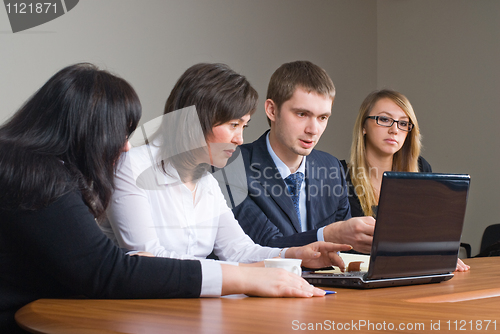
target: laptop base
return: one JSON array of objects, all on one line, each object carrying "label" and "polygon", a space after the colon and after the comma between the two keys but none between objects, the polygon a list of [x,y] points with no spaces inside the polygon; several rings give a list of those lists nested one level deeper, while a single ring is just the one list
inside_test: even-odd
[{"label": "laptop base", "polygon": [[435,283],[446,281],[451,279],[454,275],[453,273],[449,273],[428,275],[411,277],[396,278],[365,280],[360,277],[349,277],[341,278],[336,275],[333,279],[334,274],[303,273],[302,277],[311,284],[316,286],[331,287],[356,288],[362,289],[375,288],[399,286]]}]

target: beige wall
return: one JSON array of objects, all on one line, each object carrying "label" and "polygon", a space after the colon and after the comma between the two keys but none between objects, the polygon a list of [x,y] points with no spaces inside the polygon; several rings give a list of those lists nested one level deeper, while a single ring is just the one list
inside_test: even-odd
[{"label": "beige wall", "polygon": [[421,0],[417,1],[399,0],[378,0],[377,14],[378,34],[378,54],[377,87],[390,87],[406,94],[414,106],[423,136],[424,156],[431,164],[435,172],[469,173],[471,177],[471,187],[462,241],[473,244],[473,255],[479,251],[480,240],[485,227],[500,222],[495,213],[500,203],[498,167],[500,163],[500,68],[500,0]]},{"label": "beige wall", "polygon": [[224,62],[248,77],[261,96],[260,107],[245,135],[246,142],[256,139],[267,127],[262,107],[269,77],[280,64],[299,59],[311,60],[326,69],[337,87],[337,95],[330,123],[318,147],[341,158],[348,158],[352,127],[358,107],[366,94],[376,88],[391,87],[405,93],[414,104],[424,134],[425,156],[438,172],[467,172],[473,176],[473,184],[463,240],[472,243],[477,251],[480,235],[485,226],[494,222],[493,208],[499,203],[496,191],[499,182],[494,170],[498,162],[498,133],[496,127],[499,85],[499,23],[500,3],[495,0],[260,0],[83,0],[71,11],[55,20],[24,32],[12,34],[5,11],[0,8],[0,122],[4,121],[42,84],[59,69],[75,62],[88,61],[113,71],[128,80],[137,90],[144,107],[143,123],[160,115],[167,96],[175,81],[188,66],[198,62]]},{"label": "beige wall", "polygon": [[[31,94],[56,71],[66,65],[82,61],[89,61],[114,71],[132,83],[138,92],[144,107],[143,122],[161,115],[164,103],[174,83],[186,68],[198,62],[224,62],[239,72],[246,75],[258,91],[261,97],[265,96],[268,80],[273,71],[282,63],[299,59],[311,60],[327,70],[338,87],[339,94],[335,110],[340,113],[355,107],[361,97],[359,89],[370,90],[376,83],[376,3],[370,0],[338,1],[320,0],[150,0],[146,1],[128,0],[86,0],[80,2],[73,10],[53,21],[27,31],[11,34],[5,10],[0,9],[0,99],[2,103],[0,122],[13,112]],[[255,140],[267,126],[263,111],[261,98],[260,109],[247,132],[246,141]],[[329,140],[324,140],[322,148],[329,149],[328,141],[343,139],[342,147],[350,140],[338,133],[343,127],[333,125],[328,131]]]}]

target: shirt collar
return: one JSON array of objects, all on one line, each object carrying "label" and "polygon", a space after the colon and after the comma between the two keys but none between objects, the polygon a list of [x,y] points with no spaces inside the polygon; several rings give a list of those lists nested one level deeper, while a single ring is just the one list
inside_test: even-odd
[{"label": "shirt collar", "polygon": [[[290,170],[286,164],[282,162],[282,161],[276,154],[272,148],[269,139],[269,133],[271,132],[268,132],[266,138],[266,143],[268,151],[283,179],[287,177],[291,174]],[[302,162],[297,170],[297,172],[301,172],[305,175],[306,156],[303,156]]]}]

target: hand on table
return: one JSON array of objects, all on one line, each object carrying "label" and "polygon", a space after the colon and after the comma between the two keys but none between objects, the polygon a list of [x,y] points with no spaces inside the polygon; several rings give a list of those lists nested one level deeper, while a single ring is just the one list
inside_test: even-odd
[{"label": "hand on table", "polygon": [[457,262],[457,265],[455,271],[462,272],[468,271],[470,268],[471,267],[467,265],[459,258]]},{"label": "hand on table", "polygon": [[221,264],[223,278],[222,295],[233,294],[245,294],[253,296],[270,297],[302,297],[325,296],[325,291],[314,287],[298,275],[290,273],[283,269],[279,268],[267,268],[243,267]]}]

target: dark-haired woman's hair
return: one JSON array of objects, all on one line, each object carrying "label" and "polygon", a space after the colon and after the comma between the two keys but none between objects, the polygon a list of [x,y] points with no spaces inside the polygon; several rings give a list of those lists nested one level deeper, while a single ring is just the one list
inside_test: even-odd
[{"label": "dark-haired woman's hair", "polygon": [[[152,138],[160,138],[162,150],[161,157],[170,157],[166,160],[172,163],[179,173],[185,169],[191,169],[195,167],[196,155],[200,153],[200,144],[212,134],[212,128],[235,119],[239,119],[248,114],[253,114],[257,108],[258,94],[245,77],[237,73],[225,64],[217,63],[199,63],[188,68],[177,81],[168,98],[164,110],[164,116],[162,126]],[[197,116],[189,112],[194,105]],[[171,113],[184,108],[185,112]],[[200,126],[203,137],[201,137]],[[190,147],[199,149],[188,149]]]},{"label": "dark-haired woman's hair", "polygon": [[0,127],[0,208],[5,209],[35,210],[45,207],[67,192],[77,189],[81,191],[84,200],[96,218],[104,212],[113,190],[113,178],[116,163],[129,135],[136,127],[141,115],[141,106],[137,95],[133,89],[126,81],[96,67],[91,64],[83,63],[66,67],[50,78],[13,116],[10,120]]}]

